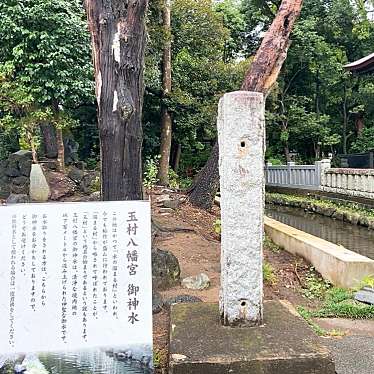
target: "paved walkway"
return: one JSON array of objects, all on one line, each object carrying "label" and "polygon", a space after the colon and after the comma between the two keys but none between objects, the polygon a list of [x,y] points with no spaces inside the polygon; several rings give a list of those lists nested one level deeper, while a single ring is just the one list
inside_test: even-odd
[{"label": "paved walkway", "polygon": [[374,374],[374,337],[362,336],[348,336],[341,339],[329,339],[328,345],[331,349],[335,362],[337,374]]},{"label": "paved walkway", "polygon": [[324,319],[316,321],[320,326],[327,330],[335,329],[346,333],[342,338],[332,338],[324,339],[324,344],[330,347],[335,360],[336,370],[336,374],[374,374],[374,321],[338,319]]}]

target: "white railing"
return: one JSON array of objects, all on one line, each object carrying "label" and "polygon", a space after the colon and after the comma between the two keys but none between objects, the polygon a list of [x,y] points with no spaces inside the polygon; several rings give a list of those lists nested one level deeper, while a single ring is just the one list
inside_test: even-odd
[{"label": "white railing", "polygon": [[285,165],[274,166],[269,163],[266,166],[266,186],[284,187],[315,190],[320,189],[321,185],[322,175],[326,169],[330,168],[331,166],[330,160],[321,160],[323,161],[318,161],[313,165],[297,165],[293,162],[290,162]]},{"label": "white railing", "polygon": [[321,190],[328,192],[343,194],[351,196],[363,197],[365,198],[374,199],[374,169],[353,169],[339,168],[333,169],[329,168],[323,173],[321,183]]}]

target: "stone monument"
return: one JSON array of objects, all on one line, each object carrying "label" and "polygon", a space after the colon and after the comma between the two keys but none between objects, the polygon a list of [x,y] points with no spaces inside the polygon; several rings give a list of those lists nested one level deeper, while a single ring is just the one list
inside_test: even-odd
[{"label": "stone monument", "polygon": [[287,302],[270,301],[263,304],[262,258],[264,197],[265,105],[263,95],[259,93],[239,91],[224,95],[219,104],[218,131],[220,157],[219,161],[221,194],[222,237],[221,250],[221,282],[220,305],[204,303],[174,305],[171,310],[169,374],[216,374],[221,373],[242,374],[335,374],[334,364],[328,350],[320,344],[320,340]]}]

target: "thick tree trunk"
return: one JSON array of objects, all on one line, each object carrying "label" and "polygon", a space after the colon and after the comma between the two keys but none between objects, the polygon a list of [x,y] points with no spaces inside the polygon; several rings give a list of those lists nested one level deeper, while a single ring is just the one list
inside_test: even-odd
[{"label": "thick tree trunk", "polygon": [[189,199],[192,204],[207,210],[211,208],[219,187],[219,171],[218,167],[219,153],[219,147],[217,141],[212,150],[211,156],[204,167],[200,172],[194,182],[189,191]]},{"label": "thick tree trunk", "polygon": [[364,117],[363,113],[357,113],[355,119],[355,125],[357,133],[357,137],[358,136],[362,135],[362,133],[365,127],[364,121]]},{"label": "thick tree trunk", "polygon": [[[172,118],[165,103],[162,103],[161,114],[161,128],[160,165],[158,175],[159,184],[166,186],[169,184],[169,168],[171,147],[172,135]],[[172,88],[171,65],[171,41],[170,37],[171,31],[171,0],[164,0],[163,11],[163,24],[166,37],[163,53],[163,65],[162,69],[163,83],[163,99],[170,93]]]},{"label": "thick tree trunk", "polygon": [[61,172],[61,173],[65,172],[65,153],[64,149],[63,136],[62,129],[60,128],[56,128],[56,132],[57,152],[57,171]]},{"label": "thick tree trunk", "polygon": [[276,16],[272,24],[266,34],[247,73],[241,88],[248,91],[263,92],[266,96],[277,79],[284,62],[287,56],[288,49],[290,45],[289,38],[295,22],[299,16],[302,6],[302,0],[283,0],[279,8]]},{"label": "thick tree trunk", "polygon": [[44,149],[44,153],[47,158],[56,158],[58,152],[57,148],[56,135],[56,131],[55,127],[51,124],[41,124],[41,127],[40,125],[43,141]]},{"label": "thick tree trunk", "polygon": [[[287,52],[290,44],[289,38],[294,24],[300,13],[303,0],[283,0],[272,24],[266,34],[247,73],[241,88],[248,91],[263,92],[266,96],[276,81],[282,66],[287,56]],[[198,175],[193,187],[190,192],[189,199],[192,204],[209,210],[213,205],[215,193],[214,188],[218,188],[219,182],[218,163],[219,155],[217,142],[207,163]],[[210,171],[212,166],[217,167],[214,172]],[[210,188],[210,191],[205,191],[204,188]],[[204,198],[210,200],[204,202]]]},{"label": "thick tree trunk", "polygon": [[177,173],[178,172],[180,160],[181,156],[182,148],[181,144],[178,143],[174,145],[174,150],[172,153],[172,159],[171,161],[173,170]]},{"label": "thick tree trunk", "polygon": [[101,184],[103,200],[133,200],[142,198],[142,161],[141,157],[142,139],[142,111],[144,86],[143,79],[145,42],[146,36],[144,19],[148,3],[148,0],[86,0],[86,5],[89,27],[92,39],[96,86],[96,94],[98,105],[98,120],[101,154]]}]

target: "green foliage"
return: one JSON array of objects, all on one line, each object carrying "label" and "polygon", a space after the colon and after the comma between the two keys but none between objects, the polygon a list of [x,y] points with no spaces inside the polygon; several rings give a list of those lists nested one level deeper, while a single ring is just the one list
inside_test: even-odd
[{"label": "green foliage", "polygon": [[374,289],[374,275],[370,276],[368,276],[364,277],[360,284],[360,287],[358,288],[368,287]]},{"label": "green foliage", "polygon": [[328,332],[324,329],[322,329],[319,325],[314,322],[313,322],[311,314],[308,310],[300,306],[297,309],[297,310],[300,315],[308,324],[316,334],[320,336],[324,336],[328,335]]},{"label": "green foliage", "polygon": [[169,168],[169,187],[176,190],[184,190],[188,188],[192,183],[192,179],[188,177],[180,177],[173,169]]},{"label": "green foliage", "polygon": [[353,144],[352,143],[351,151],[359,153],[374,150],[374,127],[369,127],[364,129],[362,133],[361,133]]},{"label": "green foliage", "polygon": [[302,292],[303,296],[311,300],[317,299],[322,300],[325,296],[327,292],[331,287],[331,283],[323,279],[320,275],[316,273],[314,268],[312,266],[308,271],[308,272],[305,278],[305,282],[303,286]]},{"label": "green foliage", "polygon": [[326,297],[322,306],[319,310],[315,311],[309,313],[311,317],[320,318],[333,318],[335,317],[340,318],[363,319],[370,319],[374,318],[374,306],[365,304],[358,302],[353,299],[353,291],[340,288],[332,288],[326,293]]},{"label": "green foliage", "polygon": [[0,52],[0,64],[8,64],[14,66],[14,79],[27,86],[31,94],[39,105],[49,104],[55,101],[62,105],[75,105],[81,101],[82,97],[89,98],[92,94],[92,73],[89,35],[82,5],[78,0],[3,0],[0,5],[0,33],[1,37]]},{"label": "green foliage", "polygon": [[274,269],[271,264],[265,261],[264,260],[263,267],[263,278],[264,282],[272,286],[274,286],[277,282],[277,277]]},{"label": "green foliage", "polygon": [[275,253],[279,253],[281,249],[278,245],[273,242],[267,235],[265,235],[264,242],[263,244],[266,248]]},{"label": "green foliage", "polygon": [[156,185],[157,181],[158,166],[159,158],[160,157],[157,157],[153,158],[147,158],[145,162],[143,174],[143,186],[149,189],[152,188]]},{"label": "green foliage", "polygon": [[221,219],[216,219],[213,225],[215,233],[219,235],[220,235],[222,230],[221,227]]},{"label": "green foliage", "polygon": [[100,176],[96,176],[94,180],[92,182],[90,186],[90,192],[92,193],[96,192],[100,192],[101,190],[101,180]]},{"label": "green foliage", "polygon": [[[150,42],[148,46],[146,61],[146,89],[144,113],[144,143],[146,156],[153,156],[159,153],[160,121],[160,103],[167,106],[173,117],[173,143],[182,145],[182,157],[179,169],[182,176],[190,176],[203,165],[209,156],[212,145],[216,136],[216,118],[218,101],[222,94],[239,88],[249,62],[225,59],[225,55],[239,53],[231,44],[235,30],[234,24],[240,21],[240,13],[237,7],[231,6],[229,1],[221,5],[211,0],[198,1],[194,0],[175,0],[172,4],[172,35],[165,35],[162,29],[161,2],[157,1],[150,4],[149,24],[150,34]],[[161,99],[157,94],[161,87],[161,71],[162,41],[170,37],[172,42],[172,93]]]},{"label": "green foliage", "polygon": [[40,144],[40,124],[49,123],[61,128],[76,126],[78,122],[73,119],[72,110],[83,102],[93,100],[93,73],[91,64],[89,35],[82,5],[78,0],[19,0],[4,0],[0,4],[0,138],[6,137],[9,132],[13,133],[22,147],[37,149]]},{"label": "green foliage", "polygon": [[[369,149],[372,145],[369,129],[365,131],[368,137],[362,136],[356,141],[356,132],[355,123],[358,116],[363,115],[365,124],[369,126],[373,123],[374,109],[374,79],[372,75],[356,77],[344,70],[344,65],[370,54],[374,38],[374,23],[369,21],[369,15],[366,8],[348,0],[305,0],[301,14],[292,34],[292,43],[276,87],[267,99],[267,123],[268,157],[278,158],[288,152],[294,153],[298,162],[312,162],[325,156],[330,152],[334,155],[349,151],[352,142],[352,150],[358,152]],[[243,6],[247,16],[248,33],[253,39],[246,44],[257,47],[262,32],[269,24],[274,17],[280,1],[243,0]]]}]

